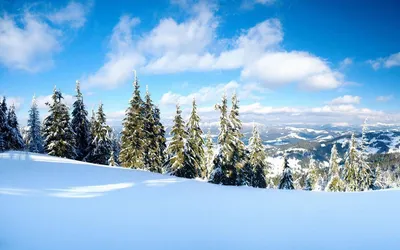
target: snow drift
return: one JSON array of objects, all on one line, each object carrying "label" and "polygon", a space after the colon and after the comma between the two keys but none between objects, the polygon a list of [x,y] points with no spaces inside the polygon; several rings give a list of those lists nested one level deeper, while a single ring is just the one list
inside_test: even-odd
[{"label": "snow drift", "polygon": [[319,249],[400,249],[398,230],[400,223],[400,190],[394,190],[356,193],[332,193],[259,189],[244,187],[231,187],[215,185],[199,181],[184,179],[141,171],[102,166],[47,156],[20,152],[0,153],[0,250],[49,250],[94,249],[98,250],[137,249]]}]

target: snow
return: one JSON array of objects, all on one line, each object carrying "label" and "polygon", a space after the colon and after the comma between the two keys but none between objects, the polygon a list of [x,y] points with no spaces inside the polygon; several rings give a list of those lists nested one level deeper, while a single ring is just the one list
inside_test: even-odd
[{"label": "snow", "polygon": [[[271,167],[270,171],[270,175],[274,176],[279,175],[281,175],[283,170],[283,156],[279,156],[275,157],[268,156],[267,158],[267,162],[269,163]],[[295,158],[288,158],[288,162],[290,167],[294,170],[299,170],[301,167],[300,162],[301,161]]]},{"label": "snow", "polygon": [[98,250],[123,249],[253,249],[322,249],[326,250],[349,249],[399,249],[398,227],[400,219],[397,215],[400,208],[400,190],[394,189],[382,192],[378,191],[359,193],[336,193],[259,189],[244,187],[230,187],[146,172],[84,163],[54,157],[25,153],[11,152],[0,154],[0,249],[11,250],[49,250],[94,249]]},{"label": "snow", "polygon": [[279,138],[281,139],[292,138],[304,140],[307,140],[307,138],[302,137],[296,133],[292,132],[287,135]]},{"label": "snow", "polygon": [[305,128],[289,127],[285,127],[285,129],[298,132],[305,132],[319,134],[328,134],[328,131],[324,130],[318,130],[309,128]]}]

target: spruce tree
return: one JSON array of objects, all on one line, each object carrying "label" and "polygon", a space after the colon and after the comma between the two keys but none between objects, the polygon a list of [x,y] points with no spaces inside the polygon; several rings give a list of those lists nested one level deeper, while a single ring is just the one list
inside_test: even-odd
[{"label": "spruce tree", "polygon": [[279,189],[294,189],[293,181],[292,172],[287,160],[286,155],[283,160],[283,172],[279,185]]},{"label": "spruce tree", "polygon": [[131,168],[142,169],[144,164],[143,159],[144,151],[145,143],[143,138],[145,134],[144,130],[143,101],[140,96],[139,83],[137,77],[135,77],[134,84],[134,91],[133,96],[130,101],[130,105],[126,111],[125,117],[123,121],[123,127],[121,141],[121,151],[119,156],[119,160],[122,166],[127,168]]},{"label": "spruce tree", "polygon": [[[165,129],[162,123],[161,122],[160,114],[160,110],[156,105],[154,108],[154,116],[156,129],[154,130],[157,131],[156,138],[156,145],[158,149],[158,153],[157,157],[160,158],[156,161],[162,164],[160,165],[163,166],[166,160],[165,153],[167,146],[166,147]],[[163,168],[161,168],[162,172]]]},{"label": "spruce tree", "polygon": [[111,166],[118,166],[118,165],[115,160],[115,158],[114,151],[111,151],[110,157],[108,161],[108,165]]},{"label": "spruce tree", "polygon": [[7,115],[7,107],[5,98],[4,96],[1,104],[0,102],[0,152],[4,151],[9,149],[7,140],[7,136],[9,132],[9,129]]},{"label": "spruce tree", "polygon": [[160,150],[159,149],[158,140],[159,128],[156,123],[154,111],[154,106],[151,99],[148,89],[146,89],[145,101],[143,105],[144,119],[144,137],[143,139],[145,147],[144,148],[144,153],[143,157],[144,169],[153,172],[162,173],[162,165],[163,163],[161,157],[159,157]]},{"label": "spruce tree", "polygon": [[6,98],[7,97],[3,96],[3,101],[1,102],[0,109],[0,144],[1,142],[0,149],[1,151],[5,151],[10,149],[9,141],[10,127],[8,124],[8,118],[7,116],[8,112]]},{"label": "spruce tree", "polygon": [[358,180],[358,187],[360,191],[364,191],[373,188],[373,178],[374,178],[373,174],[374,174],[371,170],[367,162],[367,145],[368,147],[367,137],[366,132],[367,134],[367,119],[366,119],[363,124],[362,129],[361,153],[360,155],[358,167],[358,176],[357,174]]},{"label": "spruce tree", "polygon": [[[232,166],[232,170],[238,172],[247,172],[246,169],[241,170],[246,164],[246,160],[247,156],[245,153],[245,146],[242,140],[243,135],[241,132],[242,124],[239,118],[239,102],[236,93],[232,97],[232,105],[229,116],[230,127],[230,134],[232,135],[232,139],[229,143],[232,151],[232,157],[230,160],[230,165]],[[246,175],[239,174],[236,179],[236,185],[240,185],[244,182],[240,178]]]},{"label": "spruce tree", "polygon": [[76,152],[77,154],[76,159],[81,160],[89,153],[88,151],[89,145],[91,141],[90,124],[87,117],[88,113],[85,108],[83,100],[83,96],[80,90],[80,85],[79,81],[76,81],[76,100],[73,104],[72,118],[71,125],[74,131],[74,136]]},{"label": "spruce tree", "polygon": [[120,138],[117,136],[119,135],[113,128],[110,133],[110,138],[112,146],[112,150],[114,159],[114,162],[118,165],[119,163],[118,158],[119,160],[120,144]]},{"label": "spruce tree", "polygon": [[377,190],[385,188],[385,185],[382,176],[382,171],[379,165],[375,169],[374,174],[373,185],[372,189],[375,190]]},{"label": "spruce tree", "polygon": [[43,123],[43,134],[45,150],[49,155],[73,159],[76,157],[76,151],[74,145],[75,145],[74,138],[74,133],[70,123],[70,119],[68,107],[62,102],[62,93],[55,88],[53,92],[52,99],[52,103],[46,103],[49,108],[49,115],[45,119]]},{"label": "spruce tree", "polygon": [[331,155],[329,163],[329,177],[330,179],[327,185],[326,190],[327,191],[336,192],[340,192],[345,191],[345,187],[344,183],[341,179],[339,174],[338,153],[336,148],[336,144],[334,144],[331,150]]},{"label": "spruce tree", "polygon": [[267,158],[257,126],[253,126],[252,136],[249,140],[249,145],[250,157],[249,162],[251,166],[252,170],[252,177],[251,186],[261,188],[266,188],[266,179],[265,175],[267,166],[266,159]]},{"label": "spruce tree", "polygon": [[93,126],[93,138],[91,142],[91,146],[92,150],[89,153],[84,159],[85,161],[98,164],[107,165],[109,164],[109,160],[111,155],[112,147],[112,143],[110,139],[111,128],[106,124],[106,118],[105,114],[103,110],[103,106],[101,103],[96,114],[96,119]]},{"label": "spruce tree", "polygon": [[310,172],[307,172],[305,180],[305,183],[304,190],[308,191],[312,191],[313,187],[313,183],[312,174],[311,176]]},{"label": "spruce tree", "polygon": [[203,163],[204,165],[202,169],[206,171],[205,175],[209,180],[211,171],[212,171],[213,165],[214,156],[213,143],[210,130],[209,130],[207,134],[205,145],[205,155]]},{"label": "spruce tree", "polygon": [[9,149],[14,150],[23,150],[25,146],[21,133],[20,133],[18,121],[15,111],[15,107],[12,103],[8,112],[8,117],[7,117],[9,129],[7,140],[9,147]]},{"label": "spruce tree", "polygon": [[181,114],[180,106],[178,104],[176,107],[176,114],[174,120],[174,124],[171,131],[172,139],[167,149],[168,158],[165,165],[166,171],[168,173],[179,177],[194,178],[196,175],[195,168],[187,169],[188,165],[185,166],[185,142],[187,139],[187,135],[185,129],[183,120]]},{"label": "spruce tree", "polygon": [[187,125],[187,133],[188,137],[185,149],[185,163],[187,168],[190,169],[194,168],[196,173],[196,177],[205,178],[206,176],[206,171],[207,170],[203,169],[204,151],[203,147],[204,145],[204,141],[202,137],[203,133],[200,127],[200,118],[197,113],[197,106],[194,98],[192,104],[192,109]]},{"label": "spruce tree", "polygon": [[233,154],[234,154],[232,146],[234,139],[231,130],[230,122],[228,116],[227,98],[225,93],[222,98],[222,103],[215,106],[215,108],[221,112],[220,119],[219,128],[220,132],[218,136],[219,151],[217,156],[215,158],[213,164],[214,165],[213,170],[210,175],[210,182],[217,184],[232,185],[236,185],[237,181],[237,171],[236,166],[232,164]]},{"label": "spruce tree", "polygon": [[344,180],[345,184],[346,191],[359,191],[358,182],[358,164],[360,160],[360,158],[359,154],[357,150],[357,146],[354,132],[351,137],[351,139],[347,155],[347,158],[345,162]]},{"label": "spruce tree", "polygon": [[39,113],[35,96],[34,95],[32,102],[31,108],[29,111],[29,117],[27,127],[28,125],[27,143],[27,147],[30,152],[39,153],[44,153],[43,138],[42,140],[41,131],[41,124],[40,120]]}]

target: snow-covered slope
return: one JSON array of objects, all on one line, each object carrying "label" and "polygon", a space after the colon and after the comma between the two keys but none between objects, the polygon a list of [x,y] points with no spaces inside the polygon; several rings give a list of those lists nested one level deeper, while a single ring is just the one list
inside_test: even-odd
[{"label": "snow-covered slope", "polygon": [[400,225],[400,190],[395,190],[359,193],[333,193],[258,189],[243,187],[229,187],[210,184],[200,181],[183,179],[140,171],[100,166],[46,156],[14,152],[0,154],[0,250],[51,250],[94,249],[98,250],[139,249],[285,249],[399,249],[398,225]]}]

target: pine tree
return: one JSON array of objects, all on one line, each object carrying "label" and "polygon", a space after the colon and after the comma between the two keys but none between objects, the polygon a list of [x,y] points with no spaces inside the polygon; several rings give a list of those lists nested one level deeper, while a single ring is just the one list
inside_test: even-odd
[{"label": "pine tree", "polygon": [[202,137],[203,132],[202,131],[199,124],[200,122],[200,118],[197,113],[197,106],[194,98],[192,104],[192,109],[187,125],[187,133],[188,137],[185,149],[185,160],[186,168],[190,169],[194,168],[196,173],[196,177],[205,178],[205,174],[206,170],[202,168],[204,166],[203,162],[204,158],[204,151],[203,147],[204,145],[204,141]]},{"label": "pine tree", "polygon": [[309,165],[308,167],[308,171],[307,175],[310,181],[311,185],[311,190],[315,190],[318,189],[317,184],[320,175],[319,172],[319,168],[318,168],[315,160],[314,159],[310,157]]},{"label": "pine tree", "polygon": [[294,189],[293,180],[291,169],[289,165],[286,157],[284,157],[283,166],[283,172],[282,177],[279,184],[279,189]]},{"label": "pine tree", "polygon": [[9,146],[7,140],[7,136],[9,132],[9,129],[7,115],[7,110],[6,99],[4,96],[2,102],[0,105],[0,152],[5,151],[9,149]]},{"label": "pine tree", "polygon": [[356,143],[355,134],[353,133],[351,137],[350,145],[348,150],[347,157],[345,164],[344,180],[346,187],[346,191],[357,191],[359,190],[358,185],[358,165],[360,156],[359,156]]},{"label": "pine tree", "polygon": [[63,98],[62,93],[55,88],[53,92],[52,99],[52,103],[47,103],[49,110],[49,115],[45,119],[43,123],[43,136],[44,140],[45,150],[49,155],[68,158],[74,159],[76,156],[76,151],[74,145],[74,135],[73,130],[70,123],[70,119],[68,107],[61,101]]},{"label": "pine tree", "polygon": [[210,130],[209,130],[206,138],[205,147],[205,155],[203,163],[204,165],[202,169],[206,171],[205,175],[209,180],[211,171],[212,171],[213,165],[214,156],[213,143]]},{"label": "pine tree", "polygon": [[27,142],[27,147],[30,152],[39,153],[44,153],[43,138],[42,140],[41,131],[41,124],[40,120],[39,113],[35,96],[34,95],[32,102],[31,108],[29,112],[29,117],[27,127],[28,125]]},{"label": "pine tree", "polygon": [[[243,135],[241,132],[242,124],[239,118],[239,102],[236,94],[233,94],[232,99],[232,105],[229,116],[230,126],[230,132],[232,136],[232,140],[230,141],[230,145],[232,152],[232,156],[230,165],[233,166],[233,171],[240,172],[246,172],[246,169],[240,169],[246,165],[247,156],[245,153],[245,146],[242,140]],[[244,175],[239,174],[236,179],[236,185],[240,185],[244,182],[240,178]]]},{"label": "pine tree", "polygon": [[101,103],[96,114],[96,119],[93,126],[93,138],[91,142],[91,146],[92,150],[89,153],[84,159],[84,161],[100,164],[107,165],[109,160],[111,156],[112,147],[112,143],[110,139],[111,128],[106,124],[106,118],[105,114],[103,110],[103,106]]},{"label": "pine tree", "polygon": [[330,171],[329,175],[330,179],[327,185],[326,190],[327,191],[336,192],[340,192],[345,191],[345,187],[344,183],[341,179],[339,174],[338,153],[336,148],[336,144],[334,144],[331,150],[331,155],[329,163],[329,171]]},{"label": "pine tree", "polygon": [[87,118],[88,114],[85,107],[83,100],[83,96],[80,90],[80,85],[79,81],[76,81],[76,100],[73,104],[72,118],[71,125],[74,131],[74,137],[77,156],[76,159],[81,160],[89,153],[88,150],[91,139],[90,124]]},{"label": "pine tree", "polygon": [[108,165],[111,166],[118,166],[118,165],[115,160],[115,158],[114,151],[111,151],[110,157],[108,161]]},{"label": "pine tree", "polygon": [[119,156],[119,160],[122,166],[127,168],[131,168],[142,169],[144,164],[143,160],[144,150],[145,145],[143,140],[145,132],[144,131],[143,101],[140,96],[139,83],[137,77],[135,77],[134,86],[134,91],[133,96],[130,101],[130,105],[126,111],[125,117],[123,121],[123,127],[121,141],[121,151]]},{"label": "pine tree", "polygon": [[22,136],[20,132],[17,117],[15,112],[15,108],[14,104],[12,104],[9,109],[8,114],[7,120],[8,120],[9,131],[7,139],[9,146],[10,150],[23,150],[25,146]]},{"label": "pine tree", "polygon": [[158,149],[158,152],[157,157],[160,158],[156,161],[160,163],[161,163],[161,172],[164,171],[162,167],[166,160],[165,153],[167,146],[166,147],[165,129],[162,123],[161,122],[160,114],[160,110],[156,105],[154,108],[154,113],[155,127],[156,125],[155,131],[157,131],[156,138],[156,145]]},{"label": "pine tree", "polygon": [[152,172],[162,173],[162,166],[163,162],[159,156],[160,150],[158,144],[158,139],[157,135],[161,132],[158,131],[159,128],[156,123],[154,111],[154,106],[151,99],[148,89],[146,89],[145,101],[143,105],[144,119],[144,136],[143,140],[146,147],[144,147],[144,154],[143,158],[144,168],[145,169]]},{"label": "pine tree", "polygon": [[325,188],[325,184],[324,179],[322,175],[318,175],[318,177],[313,190],[318,191],[323,191]]},{"label": "pine tree", "polygon": [[110,138],[112,146],[111,146],[113,154],[114,160],[114,162],[118,165],[119,163],[118,158],[119,160],[120,145],[120,141],[118,135],[118,134],[113,128],[110,133]]},{"label": "pine tree", "polygon": [[266,182],[265,171],[267,167],[266,160],[267,157],[260,136],[257,126],[253,126],[252,136],[249,140],[249,144],[250,156],[249,162],[252,169],[252,177],[251,186],[261,188],[266,188]]},{"label": "pine tree", "polygon": [[385,185],[382,177],[382,171],[379,165],[375,169],[374,173],[373,186],[372,190],[377,190],[385,188]]},{"label": "pine tree", "polygon": [[312,175],[309,173],[311,172],[307,172],[305,181],[305,185],[304,190],[308,191],[312,191],[313,187],[313,182]]},{"label": "pine tree", "polygon": [[232,185],[237,185],[237,170],[234,164],[232,164],[234,152],[232,146],[234,140],[233,135],[231,132],[231,127],[228,115],[227,99],[225,93],[222,98],[222,103],[215,106],[215,108],[221,112],[220,119],[220,132],[218,138],[219,150],[218,154],[215,158],[213,164],[214,165],[213,170],[210,175],[210,182],[217,184]]},{"label": "pine tree", "polygon": [[367,119],[366,119],[363,124],[362,129],[362,134],[361,151],[358,168],[358,187],[360,191],[362,191],[370,189],[373,187],[373,178],[374,178],[373,174],[374,174],[371,170],[367,162],[367,144],[368,146],[367,139]]},{"label": "pine tree", "polygon": [[174,124],[171,131],[172,139],[167,149],[168,158],[165,164],[166,172],[179,177],[193,178],[197,175],[194,168],[190,169],[186,169],[187,165],[185,167],[185,140],[187,140],[187,135],[184,126],[184,122],[182,118],[181,113],[180,107],[178,104],[176,107],[176,114],[174,120]]}]

